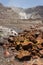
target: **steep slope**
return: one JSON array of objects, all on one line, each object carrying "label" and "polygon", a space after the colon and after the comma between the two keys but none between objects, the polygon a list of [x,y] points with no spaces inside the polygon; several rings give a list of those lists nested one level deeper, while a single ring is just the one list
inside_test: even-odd
[{"label": "steep slope", "polygon": [[27,15],[31,14],[30,19],[31,17],[36,18],[43,18],[43,6],[36,6],[38,7],[29,8],[25,9],[25,11]]},{"label": "steep slope", "polygon": [[23,9],[24,8],[14,7],[7,7],[3,6],[0,2],[0,19],[3,18],[4,19],[8,19],[12,21],[14,21],[14,19],[31,19],[29,18],[35,19],[40,18],[38,19],[43,19],[43,6],[39,6],[31,8]]},{"label": "steep slope", "polygon": [[24,12],[24,9],[19,7],[11,7],[13,11],[17,13],[22,12]]},{"label": "steep slope", "polygon": [[1,3],[0,6],[0,24],[2,20],[3,23],[9,23],[14,22],[14,19],[19,19],[19,15],[15,12],[9,7],[4,7]]},{"label": "steep slope", "polygon": [[12,10],[17,13],[18,13],[18,14],[20,17],[20,19],[27,19],[27,17],[26,13],[25,13],[23,8],[16,7],[12,7]]},{"label": "steep slope", "polygon": [[15,11],[14,12],[18,13],[21,19],[28,19],[32,18],[33,19],[38,19],[36,18],[41,19],[43,19],[43,6],[36,6],[36,7],[24,9],[22,8],[14,7],[11,9]]}]

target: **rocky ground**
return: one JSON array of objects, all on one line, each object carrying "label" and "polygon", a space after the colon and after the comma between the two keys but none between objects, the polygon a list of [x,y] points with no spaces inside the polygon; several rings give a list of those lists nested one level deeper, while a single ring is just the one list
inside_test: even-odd
[{"label": "rocky ground", "polygon": [[[34,61],[34,59],[30,61],[25,61],[21,62],[15,59],[15,57],[13,55],[9,57],[5,57],[3,53],[4,53],[4,51],[2,47],[0,45],[0,65],[32,65],[36,63],[38,65],[43,65],[43,59],[38,58],[40,59],[35,59]],[[39,61],[40,61],[40,62],[39,63]]]},{"label": "rocky ground", "polygon": [[[33,30],[30,33],[29,31],[26,31],[26,30],[21,33],[19,33],[19,35],[16,37],[11,36],[7,39],[7,41],[3,43],[3,45],[1,45],[1,43],[0,43],[0,65],[43,65],[43,35],[42,34],[43,34],[43,32],[41,32],[40,30],[39,31]],[[31,59],[29,59],[30,58],[30,54],[31,54]],[[38,52],[36,52],[38,50]],[[37,35],[38,35],[38,38]],[[27,59],[28,56],[28,59]],[[36,45],[34,46],[34,45]],[[31,45],[32,44],[32,45]],[[34,52],[35,51],[35,52]],[[37,54],[38,54],[38,55]]]},{"label": "rocky ground", "polygon": [[[2,47],[0,47],[0,65],[32,65],[36,63],[38,65],[43,65],[43,59],[38,58],[40,59],[35,59],[34,61],[34,59],[30,61],[25,61],[21,62],[15,59],[15,57],[13,55],[9,57],[6,58],[6,56],[5,58],[3,53],[4,51]],[[39,61],[40,61],[40,62],[39,63]]]}]

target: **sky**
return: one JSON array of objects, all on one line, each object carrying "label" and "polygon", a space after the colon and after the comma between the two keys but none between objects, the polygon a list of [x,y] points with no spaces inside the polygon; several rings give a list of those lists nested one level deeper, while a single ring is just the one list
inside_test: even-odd
[{"label": "sky", "polygon": [[38,6],[42,6],[43,4],[43,0],[0,0],[0,4],[1,3],[6,6],[10,6],[14,7],[15,5],[15,7],[28,8]]}]

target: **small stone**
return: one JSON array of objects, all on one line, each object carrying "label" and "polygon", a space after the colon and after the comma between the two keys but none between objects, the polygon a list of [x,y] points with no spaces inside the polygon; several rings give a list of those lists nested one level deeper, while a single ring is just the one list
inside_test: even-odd
[{"label": "small stone", "polygon": [[5,57],[9,57],[10,55],[10,53],[6,50],[5,52],[4,50],[4,55]]}]

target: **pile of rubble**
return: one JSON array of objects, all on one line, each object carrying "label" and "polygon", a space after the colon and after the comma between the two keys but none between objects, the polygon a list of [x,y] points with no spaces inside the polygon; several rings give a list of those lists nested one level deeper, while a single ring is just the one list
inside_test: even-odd
[{"label": "pile of rubble", "polygon": [[42,58],[43,58],[43,32],[39,30],[40,31],[34,30],[31,31],[25,30],[23,32],[18,34],[18,36],[9,36],[9,39],[8,37],[7,42],[4,42],[3,47],[3,48],[8,49],[11,47],[13,48],[11,50],[14,52],[15,49],[17,51],[17,55],[16,53],[15,58],[21,60],[19,61],[30,60],[31,58],[35,59],[39,57]]}]

